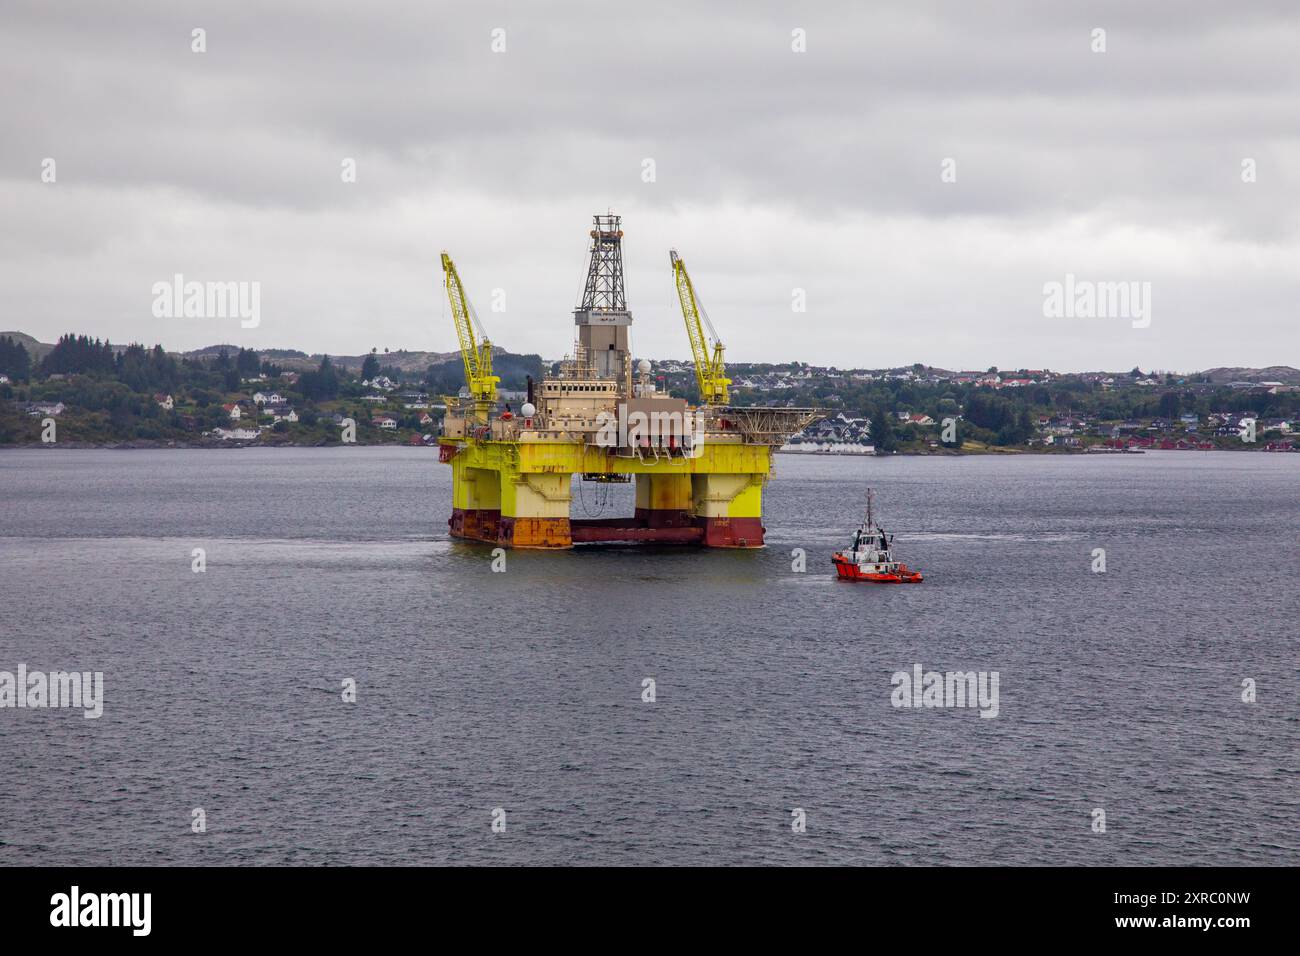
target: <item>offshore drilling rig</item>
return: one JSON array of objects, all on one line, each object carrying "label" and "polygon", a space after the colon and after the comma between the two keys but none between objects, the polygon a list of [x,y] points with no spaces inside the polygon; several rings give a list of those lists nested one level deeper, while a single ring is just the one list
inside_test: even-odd
[{"label": "offshore drilling rig", "polygon": [[[754,548],[763,546],[762,490],[771,472],[773,450],[820,414],[812,408],[732,407],[723,359],[724,349],[700,303],[683,260],[672,250],[670,263],[692,350],[700,399],[697,408],[658,390],[650,377],[650,363],[642,359],[634,372],[629,337],[632,315],[627,305],[623,269],[621,216],[594,216],[589,267],[580,304],[573,313],[577,336],[573,351],[541,383],[528,382],[527,402],[516,412],[499,407],[491,350],[450,256],[442,254],[445,284],[465,366],[467,390],[448,402],[440,443],[440,459],[453,468],[453,511],[449,523],[451,536],[519,548],[567,549],[578,543],[614,542],[688,544],[728,548]],[[635,482],[635,515],[621,518],[575,518],[571,516],[574,475],[591,482]]]}]

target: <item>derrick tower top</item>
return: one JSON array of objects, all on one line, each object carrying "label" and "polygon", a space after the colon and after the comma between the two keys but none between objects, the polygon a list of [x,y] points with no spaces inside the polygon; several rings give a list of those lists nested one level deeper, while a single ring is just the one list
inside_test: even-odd
[{"label": "derrick tower top", "polygon": [[592,242],[589,268],[581,302],[574,314],[582,318],[594,313],[587,320],[603,320],[603,325],[619,319],[618,324],[630,324],[631,318],[626,302],[621,243],[623,235],[620,216],[611,214],[593,217],[595,227],[590,232]]},{"label": "derrick tower top", "polygon": [[590,231],[591,247],[589,267],[581,301],[574,313],[580,351],[600,378],[617,380],[626,390],[630,390],[631,380],[628,329],[633,317],[627,306],[623,271],[621,217],[611,214],[593,216],[594,228]]}]

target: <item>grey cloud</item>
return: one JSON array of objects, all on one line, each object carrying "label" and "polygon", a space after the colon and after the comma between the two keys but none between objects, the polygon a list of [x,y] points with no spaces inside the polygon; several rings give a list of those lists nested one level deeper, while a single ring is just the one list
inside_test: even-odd
[{"label": "grey cloud", "polygon": [[[884,327],[856,361],[943,361],[936,340],[977,352],[952,364],[1005,364],[1013,351],[1035,365],[1082,361],[1077,336],[1094,337],[1086,360],[1129,366],[1158,340],[1043,327],[1032,308],[1044,280],[1105,265],[1118,278],[1163,276],[1165,321],[1185,329],[1150,360],[1170,365],[1217,364],[1216,330],[1200,303],[1234,300],[1250,311],[1238,321],[1267,347],[1254,360],[1275,360],[1294,298],[1294,267],[1218,276],[1212,285],[1189,264],[1203,260],[1283,262],[1298,249],[1300,13],[1291,3],[1044,4],[785,5],[401,4],[70,4],[9,3],[0,40],[0,139],[6,327],[39,315],[44,336],[103,321],[117,338],[158,336],[174,347],[205,344],[203,330],[152,327],[122,295],[158,272],[234,269],[284,286],[280,345],[358,351],[372,344],[350,316],[382,301],[392,327],[430,310],[425,272],[394,281],[395,270],[427,270],[442,245],[465,250],[467,274],[514,276],[545,302],[513,294],[510,328],[529,346],[557,355],[568,332],[558,321],[579,282],[586,217],[613,204],[637,210],[629,224],[629,281],[656,292],[639,310],[673,321],[658,272],[665,250],[635,245],[635,235],[692,244],[699,260],[716,268],[708,300],[719,312],[751,307],[736,358],[825,357],[841,351],[828,336],[881,308],[919,309],[908,322],[935,330],[912,345]],[[824,341],[784,342],[789,280],[819,304]],[[311,264],[345,261],[349,295],[315,297]],[[638,342],[680,355],[678,333],[638,329]],[[1162,242],[1115,243],[1127,230],[1184,243],[1171,259]],[[757,213],[740,236],[719,215],[740,209]],[[59,185],[38,183],[43,156],[58,159]],[[65,274],[79,288],[45,289],[32,276]],[[358,184],[339,184],[342,157],[358,160]],[[189,30],[208,31],[208,53],[189,52]],[[506,28],[508,53],[490,53],[490,29]],[[1259,183],[1240,182],[1241,158],[1258,161]],[[792,28],[808,30],[808,53],[790,53]],[[1091,28],[1107,29],[1107,53],[1089,52]],[[980,262],[990,243],[1004,250],[1005,268]],[[944,157],[957,160],[958,182],[939,182]],[[969,343],[964,323],[983,321],[990,335]],[[642,158],[656,160],[657,182],[640,182]],[[818,248],[840,234],[858,250]],[[1029,309],[1018,323],[997,320],[1005,309]]]}]

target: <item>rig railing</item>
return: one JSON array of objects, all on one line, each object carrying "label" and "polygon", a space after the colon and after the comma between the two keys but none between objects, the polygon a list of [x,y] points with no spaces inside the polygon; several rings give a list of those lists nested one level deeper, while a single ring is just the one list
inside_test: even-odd
[{"label": "rig railing", "polygon": [[733,430],[739,432],[747,442],[780,446],[791,436],[801,431],[810,423],[825,416],[825,411],[814,408],[798,408],[755,406],[719,406],[711,409],[711,417],[724,430]]}]

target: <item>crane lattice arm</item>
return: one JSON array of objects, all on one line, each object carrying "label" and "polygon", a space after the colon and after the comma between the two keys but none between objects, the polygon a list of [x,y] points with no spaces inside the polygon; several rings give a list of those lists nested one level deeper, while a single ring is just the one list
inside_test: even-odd
[{"label": "crane lattice arm", "polygon": [[[724,347],[698,299],[684,262],[674,250],[670,250],[670,261],[692,351],[701,402],[710,405],[728,405],[730,380],[725,377]],[[709,352],[709,343],[704,336],[706,325],[712,341],[712,353]]]},{"label": "crane lattice arm", "polygon": [[[495,403],[497,398],[497,383],[501,380],[492,374],[491,343],[486,337],[463,287],[455,266],[448,253],[442,252],[441,259],[445,277],[445,286],[457,333],[465,370],[466,381],[471,397],[479,404]],[[481,342],[477,340],[477,335],[482,335]]]}]

